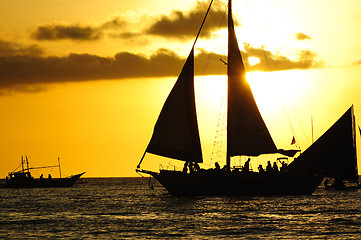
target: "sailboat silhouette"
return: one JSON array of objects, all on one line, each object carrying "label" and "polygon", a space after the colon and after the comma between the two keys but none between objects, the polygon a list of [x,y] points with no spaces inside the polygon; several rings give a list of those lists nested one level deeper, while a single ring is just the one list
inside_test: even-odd
[{"label": "sailboat silhouette", "polygon": [[[235,156],[258,156],[262,154],[278,153],[289,156],[294,156],[298,150],[289,150],[277,149],[275,144],[260,113],[250,87],[246,79],[246,73],[236,37],[232,15],[232,2],[229,0],[228,7],[228,49],[227,70],[228,81],[227,108],[227,148],[226,165],[224,169],[200,169],[197,163],[202,163],[203,159],[198,128],[194,91],[194,46],[213,2],[212,0],[188,57],[179,76],[164,105],[154,128],[152,137],[137,167],[137,172],[150,174],[164,186],[171,195],[293,195],[312,194],[324,178],[319,168],[311,170],[304,168],[292,167],[292,171],[274,172],[231,171],[231,158]],[[157,172],[141,169],[141,165],[146,153],[148,153],[183,161],[185,165],[184,171],[168,170],[161,170]],[[191,173],[186,172],[188,167]]]}]

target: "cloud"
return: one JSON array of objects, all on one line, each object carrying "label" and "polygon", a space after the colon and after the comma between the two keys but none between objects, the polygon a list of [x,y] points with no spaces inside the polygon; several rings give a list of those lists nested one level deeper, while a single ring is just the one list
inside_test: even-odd
[{"label": "cloud", "polygon": [[[297,69],[303,69],[320,68],[324,66],[324,63],[318,59],[316,53],[309,50],[300,50],[297,55],[297,59],[293,60],[283,55],[278,55],[266,50],[262,48],[255,48],[248,44],[245,44],[245,49],[242,53],[244,64],[247,71],[279,71]],[[199,66],[202,66],[196,69],[196,75],[210,75],[225,74],[225,72],[220,72],[219,68],[219,64],[221,60],[225,62],[227,61],[227,56],[223,55],[216,54],[212,54],[210,59],[210,53],[202,49],[196,57]],[[249,57],[257,57],[260,61],[256,65],[251,65],[248,60]],[[205,73],[202,67],[207,66],[207,72]]]},{"label": "cloud", "polygon": [[[249,45],[250,44],[245,44],[245,52],[243,55],[244,59],[246,59],[245,64],[248,70],[273,71],[277,71],[295,69],[301,69],[318,68],[323,67],[324,63],[317,59],[317,55],[315,52],[308,50],[300,50],[298,53],[298,57],[294,60],[282,55],[278,55],[264,49],[260,48],[255,48]],[[248,57],[256,57],[260,59],[259,63],[252,66],[249,65],[248,61]]]},{"label": "cloud", "polygon": [[[185,59],[169,49],[161,49],[149,56],[127,52],[120,52],[111,57],[105,57],[89,54],[82,54],[72,53],[65,56],[43,56],[41,49],[33,45],[29,46],[24,46],[3,41],[0,41],[0,89],[22,89],[22,91],[39,91],[39,88],[21,87],[23,85],[44,84],[57,82],[82,81],[112,79],[146,78],[174,76],[178,75],[185,61]],[[293,60],[281,55],[276,55],[266,50],[255,48],[246,43],[245,50],[242,54],[245,62],[246,68],[250,71],[258,70],[263,71],[271,71],[295,69],[304,69],[322,67],[322,63],[318,61],[315,53],[308,50],[303,50],[298,53],[298,58]],[[196,75],[208,75],[225,74],[225,68],[220,72],[220,59],[226,61],[226,56],[207,52],[206,50],[200,50],[196,57]],[[259,58],[261,62],[251,67],[247,59],[252,56]],[[208,64],[206,72],[202,69]],[[211,53],[211,62],[209,59]]]},{"label": "cloud", "polygon": [[297,40],[302,40],[300,41],[309,40],[311,39],[311,37],[305,34],[300,32],[300,33],[295,34]]},{"label": "cloud", "polygon": [[67,39],[76,40],[96,40],[100,39],[102,35],[102,31],[98,28],[89,26],[71,25],[65,25],[50,24],[46,25],[38,26],[36,30],[32,33],[32,37],[37,40],[46,40],[50,41]]},{"label": "cloud", "polygon": [[0,57],[9,56],[7,57],[13,56],[17,56],[22,55],[20,56],[27,55],[38,56],[43,54],[43,51],[39,46],[35,45],[24,46],[16,43],[7,42],[7,41],[0,40]]},{"label": "cloud", "polygon": [[107,21],[100,25],[99,29],[123,29],[127,24],[127,22],[119,17],[120,16],[117,16],[111,19],[112,20]]},{"label": "cloud", "polygon": [[136,32],[126,32],[116,33],[112,32],[114,33],[108,33],[108,37],[109,36],[113,38],[119,38],[124,39],[124,40],[137,38],[141,36],[143,34]]},{"label": "cloud", "polygon": [[[159,18],[153,23],[151,24],[149,28],[145,30],[145,33],[159,36],[163,37],[184,38],[194,38],[198,31],[203,19],[205,15],[205,11],[208,7],[208,2],[201,2],[197,1],[196,6],[188,12],[184,13],[181,11],[174,11],[168,16],[164,15]],[[226,13],[222,10],[222,5],[215,3],[214,2],[212,10],[209,14],[207,18],[206,24],[202,30],[202,36],[208,38],[212,35],[212,32],[220,28],[221,24],[221,20],[225,17],[224,13]]]},{"label": "cloud", "polygon": [[107,30],[114,29],[121,29],[125,27],[127,23],[119,17],[115,17],[99,25],[95,25],[93,26],[89,25],[71,24],[59,24],[55,23],[42,25],[37,27],[32,33],[31,35],[34,39],[39,40],[46,40],[51,41],[69,39],[67,40],[85,41],[89,41],[98,40],[102,38]]},{"label": "cloud", "polygon": [[[208,6],[208,2],[199,2],[189,11],[184,13],[178,10],[173,11],[168,15],[164,15],[157,17],[144,16],[139,19],[147,19],[148,25],[143,29],[133,29],[130,31],[126,28],[134,22],[127,22],[126,17],[116,16],[109,20],[97,25],[83,24],[67,24],[51,23],[38,26],[31,34],[32,38],[41,41],[48,41],[65,40],[63,39],[78,41],[92,41],[101,39],[105,36],[124,39],[143,37],[148,35],[161,37],[182,39],[194,38],[205,15],[205,10]],[[221,20],[225,18],[224,6],[220,3],[213,3],[213,7],[203,28],[201,37],[209,38],[215,30],[221,28]]]},{"label": "cloud", "polygon": [[184,62],[184,59],[173,52],[165,49],[161,49],[149,57],[139,54],[124,52],[117,53],[114,57],[104,57],[88,54],[80,54],[72,53],[64,57],[52,56],[24,55],[16,55],[0,56],[0,88],[12,88],[18,85],[27,85],[59,82],[99,80],[108,79],[141,78],[139,77],[159,77],[176,75]]}]

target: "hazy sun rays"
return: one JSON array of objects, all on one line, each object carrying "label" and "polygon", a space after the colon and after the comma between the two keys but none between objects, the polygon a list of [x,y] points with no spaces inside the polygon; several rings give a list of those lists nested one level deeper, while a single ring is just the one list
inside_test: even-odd
[{"label": "hazy sun rays", "polygon": [[[278,148],[285,148],[296,147],[290,145],[293,136],[297,137],[297,146],[301,145],[304,150],[309,145],[311,140],[310,122],[309,119],[310,107],[308,99],[305,107],[303,106],[308,96],[309,81],[305,81],[305,75],[302,71],[295,70],[291,71],[271,72],[253,72],[247,73],[247,78],[252,90],[257,104],[263,118]],[[206,76],[195,78],[195,92],[199,125],[199,129],[204,157],[206,162],[212,158],[212,151],[217,140],[217,135],[221,130],[226,132],[226,118],[227,90],[227,76]],[[304,111],[307,113],[305,117]],[[224,118],[223,122],[220,120]]]}]

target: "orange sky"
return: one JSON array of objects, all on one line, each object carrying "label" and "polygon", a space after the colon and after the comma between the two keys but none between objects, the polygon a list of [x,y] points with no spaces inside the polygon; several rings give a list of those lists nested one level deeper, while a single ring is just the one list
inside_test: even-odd
[{"label": "orange sky", "polygon": [[[151,136],[154,124],[164,101],[175,81],[193,41],[208,2],[155,0],[150,2],[145,0],[125,1],[72,1],[68,0],[40,1],[15,0],[0,2],[0,106],[3,114],[0,120],[1,144],[0,159],[0,178],[15,169],[20,162],[21,155],[31,156],[30,163],[35,166],[56,164],[59,156],[63,166],[63,176],[85,171],[87,177],[107,176],[136,176],[135,168]],[[314,134],[316,139],[354,103],[356,118],[361,117],[360,93],[361,53],[359,24],[361,20],[361,2],[356,0],[332,1],[234,0],[234,13],[237,20],[237,37],[244,57],[256,57],[260,62],[254,66],[247,64],[248,78],[263,116],[278,147],[287,149],[294,134],[303,150],[309,146],[311,137],[310,116],[314,118]],[[208,54],[211,50],[216,63],[210,63],[203,76],[196,79],[200,131],[206,162],[211,156],[220,105],[222,84],[220,75],[224,70],[217,59],[224,57],[225,44],[216,40],[224,38],[224,31],[221,26],[225,1],[215,1],[213,12],[196,49],[196,74],[202,73]]]}]

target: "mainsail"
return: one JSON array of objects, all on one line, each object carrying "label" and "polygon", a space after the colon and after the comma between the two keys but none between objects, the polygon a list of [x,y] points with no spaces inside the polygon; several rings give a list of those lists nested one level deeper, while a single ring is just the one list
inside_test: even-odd
[{"label": "mainsail", "polygon": [[194,49],[193,47],[178,79],[175,84],[166,101],[160,114],[154,129],[152,137],[146,151],[147,152],[170,158],[186,161],[199,162],[203,162],[200,140],[199,136],[194,93]]},{"label": "mainsail", "polygon": [[333,125],[315,142],[304,152],[290,164],[289,169],[295,171],[308,171],[321,172],[325,177],[329,177],[358,182],[358,175],[356,151],[355,128],[354,111],[352,105],[334,125]]},{"label": "mainsail", "polygon": [[228,82],[228,93],[227,142],[227,164],[229,167],[229,157],[238,155],[257,156],[261,154],[272,153],[277,152],[277,149],[267,128],[260,113],[249,85],[245,76],[246,73],[237,41],[232,16],[232,10],[231,1],[229,1],[228,12],[228,62],[227,66]]}]

